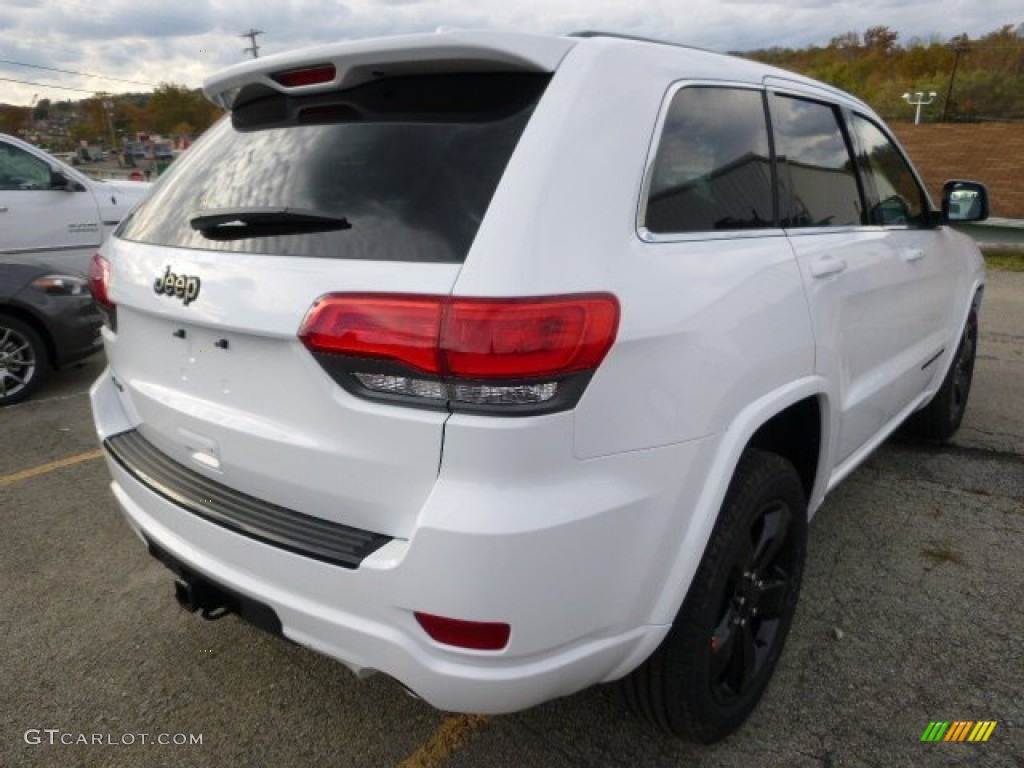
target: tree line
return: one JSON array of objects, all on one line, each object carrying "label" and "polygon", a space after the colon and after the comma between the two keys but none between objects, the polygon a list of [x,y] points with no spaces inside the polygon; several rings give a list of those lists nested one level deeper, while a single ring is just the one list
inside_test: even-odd
[{"label": "tree line", "polygon": [[[912,120],[915,108],[904,100],[903,95],[921,93],[926,101],[934,91],[935,99],[922,110],[922,121],[1024,120],[1024,25],[1006,25],[974,40],[963,34],[946,40],[936,36],[925,40],[917,38],[901,45],[899,33],[886,26],[873,26],[861,33],[852,30],[832,38],[828,45],[802,49],[774,48],[741,54],[750,58],[785,68],[830,83],[863,99],[888,120]],[[100,94],[78,101],[42,100],[32,108],[0,105],[0,132],[25,135],[34,133],[57,149],[83,141],[110,144],[143,132],[165,135],[199,135],[223,113],[197,90],[166,82],[152,92],[114,95]]]},{"label": "tree line", "polygon": [[834,85],[863,99],[888,120],[913,120],[915,108],[907,103],[902,95],[922,93],[926,101],[934,91],[935,101],[922,109],[921,122],[949,121],[1024,120],[1024,25],[1007,25],[974,40],[965,34],[950,38],[911,39],[906,45],[901,45],[899,33],[885,26],[874,26],[861,33],[850,31],[833,38],[826,47],[814,46],[799,50],[775,48],[747,53],[747,57],[804,74]]},{"label": "tree line", "polygon": [[79,141],[107,145],[113,143],[119,146],[125,138],[133,140],[138,133],[157,134],[167,136],[196,136],[206,130],[224,112],[205,98],[200,90],[173,83],[163,83],[152,92],[109,95],[98,93],[91,97],[77,101],[65,100],[59,101],[41,100],[33,107],[0,106],[0,132],[24,136],[33,136],[57,150],[77,145]]}]

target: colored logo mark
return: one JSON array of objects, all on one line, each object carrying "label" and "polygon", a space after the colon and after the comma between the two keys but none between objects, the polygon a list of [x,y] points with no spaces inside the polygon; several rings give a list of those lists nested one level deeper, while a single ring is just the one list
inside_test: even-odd
[{"label": "colored logo mark", "polygon": [[958,742],[984,742],[988,740],[997,725],[997,721],[931,721],[920,738],[921,742],[937,742],[941,741]]}]

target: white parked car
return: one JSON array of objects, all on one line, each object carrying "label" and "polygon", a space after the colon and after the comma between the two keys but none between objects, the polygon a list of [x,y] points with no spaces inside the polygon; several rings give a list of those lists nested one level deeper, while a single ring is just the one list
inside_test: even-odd
[{"label": "white parked car", "polygon": [[[110,366],[92,388],[93,410],[120,506],[151,553],[175,571],[180,604],[212,617],[229,611],[344,662],[359,675],[381,670],[441,709],[493,713],[513,711],[602,682],[621,680],[631,705],[671,732],[702,741],[719,739],[741,725],[767,686],[793,617],[804,564],[807,522],[829,492],[908,418],[919,432],[943,440],[957,430],[970,387],[984,270],[973,242],[950,228],[882,121],[865,104],[831,87],[756,63],[677,46],[605,36],[540,37],[484,32],[454,32],[332,45],[240,64],[206,81],[206,94],[231,113],[175,164],[159,187],[120,227],[91,265],[92,292],[109,319],[103,332]],[[975,198],[978,217],[988,208],[984,186],[954,181],[946,193]]]},{"label": "white parked car", "polygon": [[101,243],[131,208],[148,192],[151,185],[145,182],[94,180],[34,146],[11,136],[0,134],[0,261],[13,256],[20,262],[29,260],[84,274]]}]

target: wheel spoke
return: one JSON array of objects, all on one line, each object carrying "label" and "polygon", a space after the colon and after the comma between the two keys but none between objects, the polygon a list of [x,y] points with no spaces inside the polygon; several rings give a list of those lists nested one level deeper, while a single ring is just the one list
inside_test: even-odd
[{"label": "wheel spoke", "polygon": [[738,684],[735,690],[739,693],[743,692],[753,681],[758,670],[756,640],[751,624],[748,622],[740,627],[740,639],[738,643],[740,647],[740,652],[738,660],[739,676]]},{"label": "wheel spoke", "polygon": [[735,641],[737,633],[735,623],[737,616],[732,602],[713,632],[711,643],[711,680],[715,683],[720,682],[727,671],[734,652]]},{"label": "wheel spoke", "polygon": [[785,541],[789,522],[789,512],[787,507],[780,503],[776,503],[765,512],[759,519],[759,524],[754,527],[758,529],[756,542],[753,544],[750,570],[754,572],[762,572],[768,569],[773,563]]},{"label": "wheel spoke", "polygon": [[765,619],[773,619],[780,618],[783,614],[790,583],[788,576],[779,569],[775,568],[773,574],[764,578],[759,589],[758,606],[759,614]]}]

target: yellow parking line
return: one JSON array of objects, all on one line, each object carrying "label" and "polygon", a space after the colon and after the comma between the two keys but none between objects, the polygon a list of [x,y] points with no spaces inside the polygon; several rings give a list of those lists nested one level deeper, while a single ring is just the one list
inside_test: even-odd
[{"label": "yellow parking line", "polygon": [[436,768],[445,764],[457,752],[463,748],[473,733],[487,725],[491,720],[491,716],[475,715],[462,715],[447,718],[428,739],[413,753],[400,763],[399,768]]},{"label": "yellow parking line", "polygon": [[101,458],[104,454],[100,448],[92,451],[61,459],[42,465],[6,475],[0,476],[0,488],[28,479],[83,462]]}]

